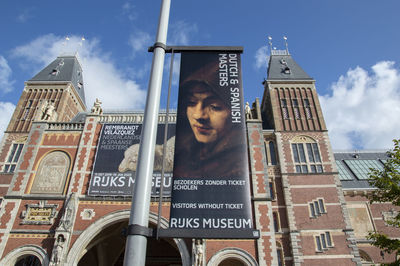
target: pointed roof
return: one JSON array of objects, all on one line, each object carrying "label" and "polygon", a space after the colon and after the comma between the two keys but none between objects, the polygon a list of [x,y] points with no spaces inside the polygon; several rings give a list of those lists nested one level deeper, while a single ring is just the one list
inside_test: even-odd
[{"label": "pointed roof", "polygon": [[74,86],[84,104],[85,102],[85,97],[83,81],[82,69],[80,64],[76,56],[59,56],[51,63],[31,79],[28,82],[64,82],[71,82]]},{"label": "pointed roof", "polygon": [[290,54],[285,50],[272,50],[271,55],[269,60],[268,71],[268,75],[267,80],[313,80],[294,60]]}]

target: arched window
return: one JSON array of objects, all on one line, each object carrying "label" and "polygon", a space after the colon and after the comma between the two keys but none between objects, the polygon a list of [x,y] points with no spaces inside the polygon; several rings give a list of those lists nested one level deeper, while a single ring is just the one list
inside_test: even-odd
[{"label": "arched window", "polygon": [[269,150],[271,162],[272,165],[276,165],[277,163],[276,157],[275,146],[273,141],[269,141],[268,147],[269,145]]},{"label": "arched window", "polygon": [[70,166],[70,160],[69,156],[65,153],[61,151],[54,151],[44,156],[39,165],[37,169],[35,178],[32,186],[30,192],[32,194],[63,194]]},{"label": "arched window", "polygon": [[277,159],[275,146],[274,142],[270,140],[266,140],[265,143],[266,157],[268,166],[269,165],[277,165]]},{"label": "arched window", "polygon": [[292,146],[293,159],[295,166],[295,173],[322,173],[323,171],[322,163],[318,145],[318,143],[312,139],[308,137],[304,136],[296,136],[292,141],[291,148]]},{"label": "arched window", "polygon": [[284,260],[284,254],[282,246],[279,242],[276,242],[277,257],[278,261],[278,266],[283,266],[285,265]]}]

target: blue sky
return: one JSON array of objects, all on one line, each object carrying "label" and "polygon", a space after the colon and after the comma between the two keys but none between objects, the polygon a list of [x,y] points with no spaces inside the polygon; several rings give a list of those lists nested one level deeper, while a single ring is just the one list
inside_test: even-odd
[{"label": "blue sky", "polygon": [[[266,76],[267,50],[267,35],[273,36],[273,47],[284,49],[283,35],[288,37],[289,51],[304,70],[315,80],[334,149],[379,149],[391,147],[391,139],[399,138],[400,126],[400,55],[399,51],[400,43],[400,2],[396,0],[322,1],[318,0],[260,1],[221,0],[209,1],[172,0],[167,45],[222,45],[243,46],[242,64],[245,101],[253,102],[256,97],[262,98],[263,90],[261,83]],[[43,67],[62,53],[72,53],[78,51],[84,68],[84,80],[88,107],[92,106],[95,97],[101,98],[105,109],[143,109],[152,56],[146,49],[154,43],[161,1],[50,1],[6,0],[0,2],[0,131],[4,130],[25,83]],[[176,97],[179,61],[176,59],[173,87],[173,107],[176,107]],[[169,66],[169,59],[167,55],[165,65]],[[165,92],[161,105],[165,105]],[[69,41],[64,40],[69,35]]]}]

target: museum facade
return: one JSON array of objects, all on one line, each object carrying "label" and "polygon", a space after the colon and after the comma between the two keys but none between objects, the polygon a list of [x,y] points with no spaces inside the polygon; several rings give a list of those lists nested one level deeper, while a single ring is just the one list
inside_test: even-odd
[{"label": "museum facade", "polygon": [[[365,238],[369,231],[377,230],[399,238],[400,231],[385,222],[398,212],[390,203],[370,204],[364,196],[372,189],[366,180],[369,167],[380,168],[388,158],[385,152],[333,152],[314,81],[294,60],[288,51],[273,50],[269,60],[267,79],[263,82],[264,90],[261,101],[257,98],[246,113],[246,122],[249,163],[249,177],[253,226],[259,233],[259,239],[226,239],[148,238],[146,265],[370,265],[394,259],[394,255],[382,253]],[[119,182],[100,178],[94,183],[95,168],[104,162],[98,159],[100,149],[106,150],[102,133],[106,126],[141,126],[144,112],[116,112],[103,110],[98,99],[91,108],[86,108],[81,64],[75,56],[60,56],[27,82],[0,145],[0,265],[122,265],[131,203],[131,195],[96,191],[93,186]],[[154,176],[148,227],[168,228],[170,201],[168,193],[159,204],[158,186],[161,181]],[[158,117],[160,125],[176,123],[176,113],[168,116],[162,111]],[[135,167],[121,161],[118,167],[122,173],[124,168]],[[123,139],[113,139],[112,145],[124,145]],[[168,180],[165,184],[167,192],[172,182]],[[129,162],[137,160],[133,154]],[[161,219],[157,214],[161,207]],[[128,152],[122,155],[127,160]]]}]

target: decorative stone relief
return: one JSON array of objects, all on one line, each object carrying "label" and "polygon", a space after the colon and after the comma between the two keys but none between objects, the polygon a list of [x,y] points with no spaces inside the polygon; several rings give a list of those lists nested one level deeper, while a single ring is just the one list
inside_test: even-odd
[{"label": "decorative stone relief", "polygon": [[36,193],[53,194],[62,194],[64,190],[65,183],[68,173],[70,165],[70,160],[68,156],[64,152],[58,151],[47,154],[41,161],[36,173],[35,179],[30,192],[32,194]]},{"label": "decorative stone relief", "polygon": [[395,226],[389,222],[395,221],[395,217],[399,214],[399,212],[394,210],[395,209],[392,209],[387,212],[382,212],[383,219],[386,226]]},{"label": "decorative stone relief", "polygon": [[95,217],[95,213],[94,209],[84,209],[80,214],[80,215],[83,221],[84,220],[91,220]]},{"label": "decorative stone relief", "polygon": [[33,224],[37,225],[46,224],[53,224],[55,218],[58,212],[57,211],[58,204],[47,204],[47,201],[43,200],[36,204],[26,204],[26,210],[21,213],[21,217],[24,220],[20,223],[23,224]]}]

